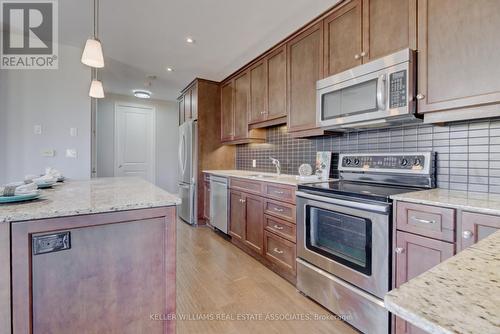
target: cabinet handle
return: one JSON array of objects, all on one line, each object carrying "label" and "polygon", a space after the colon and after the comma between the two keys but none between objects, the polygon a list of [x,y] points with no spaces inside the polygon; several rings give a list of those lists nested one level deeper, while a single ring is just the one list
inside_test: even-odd
[{"label": "cabinet handle", "polygon": [[396,249],[395,247],[395,253],[400,254],[404,253],[405,249],[401,247],[397,247]]},{"label": "cabinet handle", "polygon": [[280,208],[276,208],[275,206],[274,211],[282,213],[284,210]]},{"label": "cabinet handle", "polygon": [[416,99],[419,100],[421,100],[425,98],[425,95],[424,95],[420,93],[416,95]]},{"label": "cabinet handle", "polygon": [[355,54],[354,57],[354,59],[358,60],[359,58],[360,60],[360,55],[359,54]]},{"label": "cabinet handle", "polygon": [[469,230],[464,230],[466,231],[463,231],[462,235],[464,239],[469,239],[473,236],[473,232]]},{"label": "cabinet handle", "polygon": [[278,254],[282,254],[285,252],[277,248],[274,248],[273,251]]},{"label": "cabinet handle", "polygon": [[415,217],[411,217],[415,222],[425,224],[434,224],[437,222],[434,220],[428,220],[420,219]]},{"label": "cabinet handle", "polygon": [[285,193],[282,191],[274,191],[274,193],[279,195],[283,195]]},{"label": "cabinet handle", "polygon": [[364,57],[368,54],[367,53],[363,51],[364,52],[361,52],[360,56],[363,57]]},{"label": "cabinet handle", "polygon": [[273,228],[277,230],[283,230],[284,228],[284,227],[276,225],[274,225]]}]

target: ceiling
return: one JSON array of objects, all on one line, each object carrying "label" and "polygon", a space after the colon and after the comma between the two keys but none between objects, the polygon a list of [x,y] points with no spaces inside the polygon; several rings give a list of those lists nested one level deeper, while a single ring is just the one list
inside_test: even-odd
[{"label": "ceiling", "polygon": [[[105,67],[101,74],[107,92],[128,95],[136,88],[144,88],[146,77],[152,75],[157,76],[150,89],[156,99],[173,100],[177,98],[181,89],[196,77],[220,81],[312,19],[336,4],[339,0],[179,0],[153,0],[143,1],[121,0],[101,0],[100,5],[100,38],[102,42],[105,56]],[[60,26],[62,42],[78,46],[83,45],[91,30],[91,0],[60,1]],[[185,43],[188,36],[196,39],[194,44]],[[167,72],[165,67],[172,67],[174,72]]]}]

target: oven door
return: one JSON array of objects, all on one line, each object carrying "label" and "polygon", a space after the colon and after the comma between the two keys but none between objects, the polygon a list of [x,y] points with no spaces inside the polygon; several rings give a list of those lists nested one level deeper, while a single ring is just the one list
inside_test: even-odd
[{"label": "oven door", "polygon": [[297,251],[298,257],[382,299],[389,289],[389,266],[390,222],[391,208],[390,204],[376,203],[326,197],[297,191]]}]

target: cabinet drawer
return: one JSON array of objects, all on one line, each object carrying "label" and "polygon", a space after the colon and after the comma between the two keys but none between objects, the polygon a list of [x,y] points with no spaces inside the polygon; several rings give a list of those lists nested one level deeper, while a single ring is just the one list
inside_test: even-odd
[{"label": "cabinet drawer", "polygon": [[267,231],[264,231],[264,237],[265,257],[270,261],[282,267],[295,274],[296,266],[296,244]]},{"label": "cabinet drawer", "polygon": [[454,242],[455,238],[455,211],[454,209],[403,202],[397,202],[397,229],[449,242]]},{"label": "cabinet drawer", "polygon": [[265,229],[278,235],[286,239],[295,243],[296,241],[296,225],[286,221],[267,215],[264,216],[265,222]]},{"label": "cabinet drawer", "polygon": [[291,186],[282,185],[278,184],[266,183],[264,185],[264,196],[274,199],[291,203],[295,205],[295,187]]},{"label": "cabinet drawer", "polygon": [[272,215],[282,219],[287,220],[295,225],[296,219],[296,209],[295,205],[287,204],[288,203],[279,202],[272,200],[266,199],[265,201],[264,210],[266,214]]},{"label": "cabinet drawer", "polygon": [[262,185],[260,182],[243,179],[235,178],[231,178],[230,187],[231,188],[240,190],[259,195],[262,193]]}]

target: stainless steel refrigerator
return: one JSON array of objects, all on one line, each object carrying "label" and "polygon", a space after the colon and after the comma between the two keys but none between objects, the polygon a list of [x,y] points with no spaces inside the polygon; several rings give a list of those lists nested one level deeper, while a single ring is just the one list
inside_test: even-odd
[{"label": "stainless steel refrigerator", "polygon": [[179,149],[178,153],[179,165],[179,194],[182,200],[182,203],[178,209],[179,218],[188,223],[193,225],[197,224],[197,147],[197,120],[189,120],[179,126]]}]

